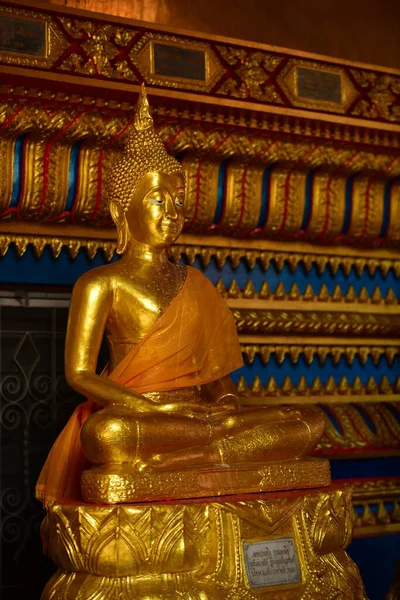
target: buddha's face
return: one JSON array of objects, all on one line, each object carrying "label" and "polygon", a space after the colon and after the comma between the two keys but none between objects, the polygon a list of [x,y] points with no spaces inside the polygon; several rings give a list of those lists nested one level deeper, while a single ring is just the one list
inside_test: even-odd
[{"label": "buddha's face", "polygon": [[127,223],[131,237],[137,241],[158,248],[164,248],[174,243],[182,231],[184,219],[185,182],[183,176],[179,174],[172,175],[160,172],[153,172],[144,176],[136,189],[132,203],[126,213]]}]

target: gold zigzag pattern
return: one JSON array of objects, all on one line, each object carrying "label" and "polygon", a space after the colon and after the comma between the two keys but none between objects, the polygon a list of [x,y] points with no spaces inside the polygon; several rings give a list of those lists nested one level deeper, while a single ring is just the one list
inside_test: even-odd
[{"label": "gold zigzag pattern", "polygon": [[[319,274],[324,272],[327,267],[334,276],[341,266],[347,277],[353,268],[359,277],[366,268],[369,275],[373,276],[377,268],[385,278],[392,268],[396,277],[400,277],[400,259],[394,258],[382,258],[373,256],[374,252],[370,251],[367,256],[325,255],[303,252],[292,252],[289,248],[285,250],[266,250],[209,246],[207,239],[201,245],[195,244],[177,244],[170,249],[171,257],[177,263],[185,256],[189,264],[193,264],[198,257],[203,268],[207,267],[213,258],[221,270],[229,260],[231,267],[235,270],[243,259],[249,269],[253,270],[258,262],[264,272],[272,263],[279,273],[286,264],[292,273],[301,265],[309,272],[315,264]],[[61,230],[61,226],[53,227],[51,234],[30,235],[28,231],[28,224],[24,224],[27,233],[4,232],[0,237],[0,256],[5,255],[11,243],[15,246],[18,256],[22,256],[31,243],[36,256],[40,257],[47,245],[54,258],[58,257],[63,246],[67,248],[71,258],[75,259],[80,249],[85,249],[91,261],[99,250],[103,250],[106,260],[111,260],[115,254],[116,244],[114,240],[115,234],[113,230],[106,230],[102,231],[103,239],[93,238],[93,228],[87,228],[92,236],[85,237],[66,235]]]},{"label": "gold zigzag pattern", "polygon": [[243,402],[248,397],[254,396],[259,397],[278,397],[301,396],[353,396],[384,395],[400,394],[400,375],[396,380],[394,384],[391,384],[387,377],[383,376],[378,383],[372,375],[365,386],[357,375],[352,383],[349,382],[346,376],[342,376],[338,385],[333,376],[329,377],[325,385],[323,385],[318,375],[313,381],[311,385],[307,384],[306,378],[302,375],[297,384],[293,384],[290,376],[286,376],[282,386],[278,386],[274,377],[269,377],[267,384],[263,384],[259,376],[255,377],[252,383],[248,386],[244,377],[241,376],[237,385],[237,390]]},{"label": "gold zigzag pattern", "polygon": [[330,294],[326,284],[322,284],[318,293],[315,293],[311,284],[307,284],[304,293],[301,294],[297,284],[293,283],[288,294],[286,292],[283,282],[279,282],[274,292],[271,292],[270,288],[267,282],[263,281],[260,289],[257,293],[251,280],[247,281],[242,290],[236,280],[232,280],[231,284],[228,289],[220,278],[215,286],[224,298],[233,298],[262,299],[281,300],[335,302],[386,304],[399,304],[392,287],[389,290],[384,298],[378,286],[376,286],[371,296],[364,285],[358,295],[352,285],[349,286],[346,294],[343,294],[340,285],[336,285],[332,295]]},{"label": "gold zigzag pattern", "polygon": [[392,267],[397,277],[400,276],[400,259],[381,259],[367,256],[363,257],[330,255],[324,255],[300,252],[259,250],[259,249],[219,247],[194,245],[186,245],[176,244],[171,250],[171,256],[177,263],[183,255],[187,257],[189,263],[193,264],[198,257],[203,267],[207,267],[210,261],[214,258],[219,268],[224,267],[228,259],[234,271],[239,265],[242,259],[252,271],[258,262],[265,272],[272,262],[279,273],[286,264],[293,273],[301,263],[308,274],[314,265],[320,275],[328,267],[334,276],[341,266],[347,277],[353,267],[357,275],[361,275],[366,268],[371,277],[378,268],[385,277]]},{"label": "gold zigzag pattern", "polygon": [[362,481],[356,482],[352,485],[353,489],[352,504],[353,504],[355,528],[354,537],[360,537],[370,534],[382,532],[383,534],[400,532],[400,480],[396,478],[389,480],[384,480]]},{"label": "gold zigzag pattern", "polygon": [[319,345],[295,344],[291,345],[277,344],[245,344],[241,343],[241,349],[248,364],[252,364],[258,354],[260,356],[262,364],[265,365],[269,362],[272,353],[279,365],[282,363],[287,355],[289,356],[292,363],[296,365],[301,355],[304,356],[305,362],[309,365],[313,362],[315,355],[323,365],[326,360],[327,356],[331,356],[334,364],[338,364],[342,356],[345,357],[347,364],[351,365],[357,355],[361,364],[365,365],[370,356],[374,365],[377,366],[382,356],[385,356],[389,365],[392,365],[395,358],[400,352],[400,346],[370,346],[366,345],[354,346],[332,345]]}]

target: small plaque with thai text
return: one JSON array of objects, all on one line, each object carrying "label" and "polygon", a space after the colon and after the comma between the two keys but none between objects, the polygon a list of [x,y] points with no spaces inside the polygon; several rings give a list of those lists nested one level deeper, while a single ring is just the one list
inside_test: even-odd
[{"label": "small plaque with thai text", "polygon": [[327,102],[338,104],[342,104],[342,82],[340,74],[338,73],[297,66],[297,96],[311,100]]},{"label": "small plaque with thai text", "polygon": [[45,41],[46,33],[46,25],[45,23],[0,15],[0,52],[4,52],[35,56],[40,57],[44,57],[46,52],[46,45]]},{"label": "small plaque with thai text", "polygon": [[173,77],[204,82],[206,81],[206,51],[170,45],[154,43],[154,74],[169,77]]},{"label": "small plaque with thai text", "polygon": [[293,538],[288,537],[259,542],[244,542],[243,546],[246,569],[249,585],[254,588],[283,585],[298,583],[301,581],[301,575],[296,548]]}]

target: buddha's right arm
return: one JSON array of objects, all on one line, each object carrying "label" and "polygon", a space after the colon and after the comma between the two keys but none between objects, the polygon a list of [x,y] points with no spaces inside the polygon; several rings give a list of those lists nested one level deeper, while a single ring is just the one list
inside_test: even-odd
[{"label": "buddha's right arm", "polygon": [[90,272],[78,280],[73,291],[69,313],[65,351],[65,373],[68,384],[79,393],[94,400],[104,406],[119,404],[128,406],[140,412],[154,410],[153,403],[139,394],[107,378],[96,375],[96,369],[99,351],[108,317],[112,306],[113,294],[108,279],[100,275],[96,277]]}]

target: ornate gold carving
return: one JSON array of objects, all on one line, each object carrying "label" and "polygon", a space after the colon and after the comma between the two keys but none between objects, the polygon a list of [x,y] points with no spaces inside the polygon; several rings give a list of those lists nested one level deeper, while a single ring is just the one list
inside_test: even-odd
[{"label": "ornate gold carving", "polygon": [[278,333],[288,335],[327,335],[332,336],[336,335],[357,336],[365,335],[374,336],[400,336],[400,314],[384,314],[390,309],[390,305],[382,307],[376,305],[375,309],[384,309],[378,313],[372,313],[372,305],[366,307],[370,312],[358,312],[362,305],[351,311],[341,312],[323,308],[318,312],[314,310],[307,311],[293,310],[287,311],[286,307],[279,309],[261,309],[241,308],[231,305],[237,301],[231,299],[228,303],[233,311],[237,326],[240,334],[266,334],[270,335]]},{"label": "ornate gold carving", "polygon": [[394,241],[400,241],[400,181],[393,181],[391,185],[390,192],[390,221],[388,231],[388,237]]},{"label": "ornate gold carving", "polygon": [[[205,112],[196,106],[183,110],[179,107],[171,105],[166,106],[160,104],[153,106],[153,113],[161,121],[166,119],[171,120],[189,119],[193,124],[206,123],[235,129],[239,127],[252,128],[264,133],[285,134],[285,137],[292,139],[296,135],[298,144],[304,144],[303,135],[311,136],[314,141],[330,140],[334,142],[357,144],[362,143],[371,147],[376,146],[380,153],[385,150],[399,147],[399,134],[394,131],[386,131],[384,124],[377,129],[361,129],[349,125],[345,127],[338,122],[330,123],[328,127],[306,118],[299,120],[282,119],[280,115],[271,114],[264,118],[262,114],[255,115],[246,113],[225,113],[221,111]],[[134,104],[125,100],[105,99],[98,95],[89,96],[76,93],[68,94],[61,92],[56,93],[44,87],[38,88],[27,87],[19,85],[12,87],[8,85],[0,85],[0,94],[9,98],[11,93],[15,102],[28,99],[31,101],[39,99],[60,103],[67,102],[71,105],[100,108],[104,111],[122,110],[132,112]],[[199,131],[195,130],[192,142],[194,144]],[[302,162],[308,157],[305,153]],[[368,151],[367,156],[374,156]]]},{"label": "ornate gold carving", "polygon": [[[310,108],[339,113],[344,113],[357,96],[357,92],[343,68],[330,64],[320,65],[322,64],[306,60],[290,59],[287,64],[279,75],[278,80],[281,85],[294,106]],[[320,97],[318,100],[314,98],[307,98],[300,94],[299,85],[299,69],[301,67],[314,72],[330,75],[335,75],[340,78],[340,97],[339,101],[331,101],[329,96],[330,90],[325,90],[326,98]]]},{"label": "ornate gold carving", "polygon": [[308,226],[308,232],[311,239],[332,237],[333,238],[341,234],[343,229],[345,214],[345,194],[346,190],[347,176],[342,174],[339,170],[319,170],[314,173],[312,185],[313,202],[310,220]]},{"label": "ornate gold carving", "polygon": [[99,250],[103,251],[106,260],[111,260],[115,253],[116,247],[116,243],[105,240],[93,239],[80,237],[68,238],[62,238],[54,236],[45,235],[27,236],[17,236],[0,233],[0,256],[4,256],[8,249],[10,244],[14,244],[19,257],[23,256],[26,250],[28,245],[32,245],[36,256],[39,258],[42,254],[46,246],[48,246],[54,258],[58,257],[63,247],[67,247],[71,258],[75,258],[81,248],[84,248],[92,261]]},{"label": "ornate gold carving", "polygon": [[[378,269],[385,278],[391,268],[397,278],[400,274],[400,262],[395,252],[382,250],[357,250],[332,247],[323,249],[303,243],[299,244],[284,243],[265,240],[249,241],[235,240],[233,245],[228,245],[227,238],[214,237],[210,238],[184,234],[180,238],[180,242],[171,248],[171,256],[177,262],[183,257],[192,265],[198,257],[205,268],[213,259],[221,269],[228,260],[235,270],[242,260],[251,271],[257,263],[265,270],[273,263],[279,273],[286,264],[294,272],[301,263],[308,273],[314,264],[320,274],[328,267],[334,276],[341,266],[347,276],[352,269],[360,276],[365,268],[371,276]],[[32,244],[36,254],[40,256],[46,244],[51,246],[58,245],[67,247],[73,259],[81,248],[87,249],[91,259],[98,249],[103,249],[108,260],[112,259],[116,246],[115,239],[116,235],[114,229],[102,229],[100,234],[97,228],[68,225],[68,230],[63,227],[44,224],[20,223],[2,221],[1,226],[1,254],[4,255],[11,243],[17,246]],[[88,186],[96,186],[96,171],[92,168],[85,170],[86,176],[80,178],[77,207],[86,222],[94,210],[94,204],[85,204],[85,191]],[[382,304],[384,300],[378,288],[370,298],[372,304]],[[258,293],[258,298],[269,298],[270,291],[265,282]],[[344,300],[337,287],[330,298],[335,302]],[[250,284],[248,288],[243,290],[244,297],[255,297]],[[362,304],[367,300],[364,292],[358,296]],[[296,299],[293,288],[286,298]],[[85,152],[81,157],[83,161],[89,160],[89,156]],[[219,285],[220,292],[226,293],[225,286]],[[315,295],[313,291],[306,295],[313,299]],[[95,167],[95,161],[89,163]],[[108,213],[103,213],[103,220]],[[199,204],[200,212],[203,205]],[[389,296],[388,303],[392,303]]]},{"label": "ornate gold carving", "polygon": [[176,470],[163,470],[139,473],[134,465],[123,464],[123,469],[117,469],[118,465],[110,465],[107,473],[103,467],[99,470],[95,468],[84,471],[82,477],[82,489],[84,500],[89,503],[106,504],[151,501],[165,499],[214,497],[227,495],[291,489],[305,489],[323,487],[331,484],[329,462],[325,460],[301,459],[279,463],[257,464],[243,464],[238,467],[212,466],[195,467]]},{"label": "ornate gold carving", "polygon": [[[80,46],[76,45],[77,52],[70,53],[60,66],[61,69],[87,75],[101,75],[108,78],[119,78],[132,81],[138,80],[125,59],[119,60],[120,48],[128,45],[137,33],[134,29],[123,29],[108,24],[100,25],[90,21],[80,21],[67,17],[59,17],[67,33],[74,39],[80,42],[84,36],[85,40]],[[83,54],[80,49],[84,50]]]},{"label": "ornate gold carving", "polygon": [[398,421],[399,403],[377,403],[377,395],[372,403],[368,402],[354,403],[339,403],[335,401],[328,403],[326,398],[322,399],[322,406],[325,410],[327,415],[325,433],[315,451],[316,455],[331,456],[366,456],[380,454],[391,455],[400,453],[400,426]]},{"label": "ornate gold carving", "polygon": [[187,197],[194,200],[187,203],[187,207],[185,211],[185,227],[189,230],[198,230],[203,231],[212,226],[217,203],[218,191],[218,179],[220,166],[219,162],[211,159],[203,159],[195,156],[182,158],[182,166],[186,174],[187,190]]},{"label": "ornate gold carving", "polygon": [[221,46],[217,46],[218,50],[229,66],[234,68],[234,75],[227,78],[217,90],[217,94],[229,96],[234,98],[249,99],[253,99],[276,104],[282,104],[282,99],[275,84],[270,81],[270,73],[274,71],[284,59],[280,56],[264,52],[249,52],[243,48]]},{"label": "ornate gold carving", "polygon": [[400,121],[400,107],[397,103],[400,96],[400,77],[386,74],[378,74],[374,72],[352,69],[351,73],[361,87],[365,89],[367,97],[360,100],[353,109],[352,114],[368,118],[383,118],[389,121]]},{"label": "ornate gold carving", "polygon": [[[286,402],[293,397],[293,401],[300,403],[307,401],[320,401],[318,397],[323,396],[323,402],[327,402],[326,395],[330,402],[350,402],[355,400],[354,396],[358,400],[368,401],[368,395],[370,401],[377,401],[377,396],[382,395],[382,402],[395,399],[400,400],[400,376],[392,386],[386,376],[382,376],[378,383],[372,375],[364,386],[357,375],[350,384],[346,376],[342,376],[338,384],[331,374],[326,383],[322,384],[318,376],[314,379],[312,384],[308,385],[303,374],[297,384],[293,384],[289,374],[285,379],[282,387],[278,387],[273,376],[269,377],[266,384],[262,384],[260,379],[257,375],[251,384],[247,385],[245,378],[241,376],[238,383],[238,391],[241,397],[242,404],[253,404],[258,405],[263,403],[263,398],[278,398],[277,403],[282,402],[283,396]],[[278,361],[282,363],[285,353],[285,348],[278,350],[277,355]],[[328,353],[327,348],[325,357]]]},{"label": "ornate gold carving", "polygon": [[273,168],[270,178],[270,188],[269,213],[264,232],[267,236],[272,238],[281,236],[284,231],[289,235],[298,232],[301,228],[303,217],[306,194],[305,193],[307,172],[300,169],[290,169],[278,166]]},{"label": "ornate gold carving", "polygon": [[[97,595],[113,600],[182,596],[189,598],[206,597],[212,600],[235,598],[250,600],[258,598],[285,600],[294,594],[300,600],[312,600],[323,597],[327,600],[335,600],[339,592],[341,600],[366,600],[358,570],[344,551],[350,540],[352,527],[351,491],[345,488],[314,492],[306,495],[280,495],[271,499],[267,493],[257,497],[243,497],[240,501],[169,504],[146,504],[115,507],[52,505],[43,526],[43,534],[48,538],[50,553],[59,566],[59,570],[49,582],[41,599],[48,600],[62,587],[65,600],[75,598],[78,590],[81,600]],[[248,582],[242,549],[243,541],[264,541],[283,537],[293,538],[301,571],[301,583],[252,589]]]},{"label": "ornate gold carving", "polygon": [[225,203],[223,215],[219,225],[223,229],[229,228],[233,234],[244,234],[253,231],[256,227],[259,216],[263,174],[265,167],[257,165],[252,165],[240,163],[233,161],[227,166],[227,174],[225,190]]},{"label": "ornate gold carving", "polygon": [[[174,152],[184,152],[183,165],[189,179],[186,227],[188,231],[216,230],[230,236],[257,233],[263,236],[291,239],[298,233],[316,241],[336,240],[343,228],[346,200],[345,183],[352,172],[367,170],[377,174],[354,177],[351,198],[352,210],[346,242],[375,245],[383,226],[388,242],[397,243],[399,235],[396,219],[397,183],[390,184],[390,223],[384,223],[385,183],[400,173],[400,158],[347,147],[335,149],[317,143],[307,144],[273,140],[264,136],[251,136],[237,132],[232,134],[217,128],[201,128],[169,122],[158,126],[161,137]],[[1,202],[5,213],[17,211],[19,216],[40,221],[72,219],[77,223],[89,223],[98,226],[108,221],[107,195],[104,182],[111,164],[118,155],[120,142],[128,123],[126,116],[112,117],[77,106],[48,111],[45,104],[22,102],[17,108],[10,101],[0,106],[0,124],[4,125],[5,140],[0,145],[2,163],[10,165],[14,161],[13,145],[16,138],[25,133],[22,195],[17,208],[10,209],[13,169],[7,169],[5,188]],[[70,153],[72,145],[78,141],[82,142],[79,154],[80,174],[71,214],[66,210]],[[219,223],[215,223],[218,180],[222,163],[228,156],[232,158],[225,171],[224,209]],[[263,174],[270,163],[279,163],[270,173],[268,214],[265,223],[259,223],[263,208]],[[303,223],[306,216],[306,182],[309,171],[324,166],[313,178],[311,216],[308,223]]]},{"label": "ornate gold carving", "polygon": [[351,345],[343,345],[343,342],[336,338],[330,342],[322,337],[318,340],[321,345],[316,344],[313,338],[306,339],[292,338],[281,340],[277,343],[268,336],[262,343],[257,343],[257,337],[254,343],[246,344],[246,336],[241,336],[241,348],[248,364],[252,363],[258,354],[263,365],[267,364],[272,353],[280,364],[287,355],[294,365],[302,355],[307,364],[311,364],[316,356],[322,365],[329,355],[334,364],[338,364],[341,358],[345,358],[348,365],[352,364],[356,357],[364,366],[370,356],[375,366],[379,364],[380,358],[384,355],[389,365],[393,364],[394,358],[400,354],[400,347],[396,340],[385,340],[386,345],[382,345],[383,339],[371,340],[367,338],[362,340],[351,340]]},{"label": "ornate gold carving", "polygon": [[[351,222],[349,230],[349,235],[357,240],[362,240],[366,241],[378,238],[382,227],[383,209],[383,203],[382,198],[384,197],[386,181],[376,176],[359,175],[353,179],[352,186],[352,209]],[[376,201],[379,197],[382,201]]]},{"label": "ornate gold carving", "polygon": [[393,479],[387,478],[385,479],[352,481],[354,514],[355,524],[354,537],[362,537],[370,535],[382,535],[400,532],[400,481],[397,477]]},{"label": "ornate gold carving", "polygon": [[159,133],[164,141],[173,140],[169,147],[176,152],[190,149],[199,150],[206,154],[211,153],[216,157],[221,158],[237,157],[242,159],[262,162],[265,166],[269,164],[281,162],[286,165],[309,170],[313,170],[319,167],[342,169],[349,174],[365,170],[379,171],[381,176],[396,177],[400,172],[400,157],[380,153],[374,153],[357,147],[344,145],[337,146],[322,144],[317,140],[310,141],[294,140],[289,138],[278,140],[272,136],[262,136],[238,130],[231,133],[227,132],[222,128],[203,128],[193,125],[185,127],[178,123],[168,122],[160,125]]},{"label": "ornate gold carving", "polygon": [[[50,70],[54,73],[75,73],[88,78],[98,77],[131,83],[144,77],[147,83],[189,90],[213,93],[214,104],[218,104],[218,96],[259,102],[261,111],[269,110],[265,105],[273,105],[270,110],[282,105],[295,116],[295,108],[303,106],[321,111],[329,110],[340,114],[346,112],[357,93],[351,79],[355,78],[364,92],[351,114],[361,117],[380,119],[390,123],[400,121],[400,115],[397,103],[400,78],[384,73],[372,73],[347,65],[326,64],[317,58],[310,60],[276,52],[272,47],[232,46],[230,41],[219,40],[217,45],[210,39],[201,40],[177,34],[171,35],[156,31],[157,27],[153,25],[152,31],[139,26],[134,29],[127,23],[119,27],[105,19],[91,18],[70,12],[67,18],[54,11],[41,12],[34,8],[30,9],[3,5],[2,11],[26,19],[37,19],[47,23],[50,41],[46,58],[18,56],[11,52],[3,53],[5,62],[9,64],[26,65]],[[206,82],[182,77],[164,77],[154,73],[154,64],[152,58],[154,42],[189,49],[204,49],[206,61]],[[301,68],[328,74],[338,74],[341,79],[341,102],[324,101],[324,95],[310,100],[299,96],[297,84],[298,72]],[[282,64],[289,62],[284,71],[285,76],[277,76]]]},{"label": "ornate gold carving", "polygon": [[242,298],[248,300],[254,299],[277,300],[279,301],[286,300],[294,302],[331,302],[336,304],[345,303],[357,304],[392,305],[399,303],[392,288],[388,290],[385,297],[382,296],[379,288],[377,285],[370,297],[366,287],[362,287],[358,295],[357,295],[353,286],[349,285],[346,293],[342,293],[341,287],[338,283],[334,289],[332,294],[330,294],[326,285],[321,285],[318,292],[314,292],[313,286],[308,283],[303,294],[301,294],[296,283],[292,284],[290,290],[286,293],[283,282],[279,283],[274,292],[271,292],[267,281],[263,281],[258,293],[255,289],[252,281],[248,280],[242,290],[239,286],[236,280],[232,279],[230,286],[226,288],[221,278],[217,283],[218,289],[223,297],[227,299],[235,299]]},{"label": "ornate gold carving", "polygon": [[[198,257],[205,268],[214,259],[220,269],[229,261],[235,270],[242,260],[251,271],[257,263],[265,270],[273,263],[279,273],[286,264],[294,272],[300,264],[309,272],[314,264],[320,274],[328,267],[334,276],[340,266],[347,276],[352,269],[360,276],[365,268],[371,276],[378,269],[385,278],[391,268],[397,278],[400,274],[400,261],[396,252],[388,250],[354,250],[347,248],[328,247],[320,248],[304,243],[285,243],[267,240],[245,241],[236,239],[228,244],[227,238],[217,237],[201,237],[185,234],[180,237],[180,242],[171,248],[171,256],[177,262],[183,257],[192,265]],[[89,257],[93,258],[98,249],[103,249],[108,260],[111,260],[116,248],[115,240],[116,236],[115,230],[105,228],[100,231],[91,227],[68,225],[68,230],[61,225],[56,226],[45,224],[19,223],[3,221],[0,226],[2,231],[0,252],[3,256],[11,243],[17,246],[32,244],[36,254],[40,256],[45,246],[66,246],[74,259],[80,248],[87,249]],[[95,187],[97,171],[91,168],[85,170],[86,176],[80,178],[77,207],[84,221],[88,221],[94,210],[95,204],[85,204],[85,190],[90,186]],[[385,303],[381,293],[377,288],[370,299],[373,304]],[[258,294],[258,298],[267,298],[271,291],[264,283]],[[83,168],[90,157],[84,152],[81,157]],[[334,302],[343,296],[336,291],[331,297]],[[254,293],[249,288],[243,291],[245,297]],[[94,166],[96,162],[92,153],[89,164]],[[107,213],[102,213],[103,219],[107,218]],[[361,300],[365,299],[365,295],[360,293]],[[316,295],[312,292],[311,300]],[[200,212],[203,205],[199,204]],[[291,299],[295,299],[291,293]]]},{"label": "ornate gold carving", "polygon": [[63,36],[57,25],[51,16],[35,11],[3,5],[0,6],[0,16],[19,18],[25,22],[42,23],[44,28],[44,44],[43,53],[39,55],[33,54],[22,53],[15,51],[0,50],[0,61],[13,65],[40,68],[50,68],[68,46],[68,43]]}]

